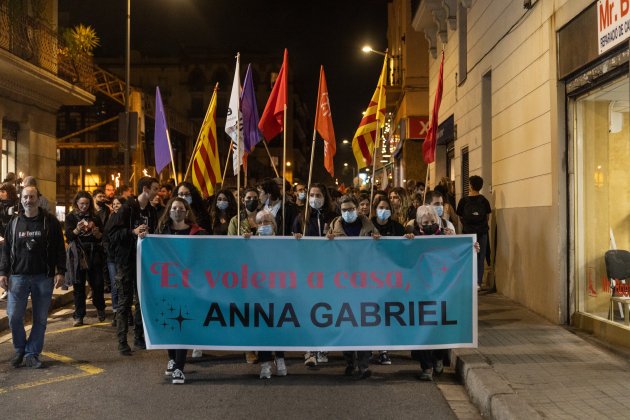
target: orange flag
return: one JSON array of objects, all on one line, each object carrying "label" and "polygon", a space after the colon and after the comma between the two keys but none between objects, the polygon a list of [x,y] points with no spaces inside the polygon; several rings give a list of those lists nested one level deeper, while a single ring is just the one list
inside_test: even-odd
[{"label": "orange flag", "polygon": [[284,108],[287,104],[288,58],[288,52],[285,48],[284,53],[283,63],[258,125],[260,131],[267,142],[271,140],[284,130]]},{"label": "orange flag", "polygon": [[333,125],[327,85],[323,65],[320,68],[320,75],[317,104],[315,127],[317,131],[324,140],[324,165],[327,171],[334,177],[334,167],[333,158],[336,152],[336,143]]}]

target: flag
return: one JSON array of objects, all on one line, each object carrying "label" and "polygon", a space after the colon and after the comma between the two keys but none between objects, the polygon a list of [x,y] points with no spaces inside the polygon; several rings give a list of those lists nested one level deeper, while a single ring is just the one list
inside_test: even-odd
[{"label": "flag", "polygon": [[233,160],[233,166],[234,176],[239,173],[242,162],[244,150],[243,143],[243,119],[240,107],[241,88],[240,83],[240,54],[237,54],[235,72],[230,99],[227,113],[225,131],[232,140]]},{"label": "flag", "polygon": [[440,69],[439,68],[438,82],[435,95],[431,119],[427,133],[422,146],[423,152],[423,160],[428,164],[434,162],[435,156],[437,137],[438,120],[439,110],[441,104],[443,88],[443,76],[444,54],[442,50]]},{"label": "flag", "polygon": [[320,78],[319,82],[315,128],[324,141],[324,165],[327,171],[334,177],[334,167],[333,158],[336,152],[336,143],[333,125],[327,85],[323,66],[320,67]]},{"label": "flag", "polygon": [[171,162],[171,148],[170,139],[167,126],[164,109],[160,92],[159,87],[156,87],[155,108],[154,144],[155,166],[157,175]]},{"label": "flag", "polygon": [[380,135],[380,127],[384,124],[385,116],[386,101],[385,84],[387,68],[387,61],[388,57],[386,55],[376,89],[356,132],[352,142],[353,153],[357,162],[359,169],[363,168],[372,164],[373,153],[378,143],[378,138]]},{"label": "flag", "polygon": [[258,114],[255,90],[254,88],[251,68],[251,64],[249,64],[247,70],[241,96],[241,111],[243,119],[243,137],[244,149],[246,153],[251,153],[261,138],[258,128],[259,119]]},{"label": "flag", "polygon": [[268,142],[283,131],[284,121],[284,108],[287,104],[288,57],[288,52],[285,48],[284,53],[283,63],[266,105],[258,126],[264,138]]},{"label": "flag", "polygon": [[222,181],[217,141],[216,113],[217,103],[217,89],[216,86],[210,103],[200,130],[196,148],[193,155],[192,179],[193,183],[200,191],[205,196],[211,196],[214,192],[214,185]]}]

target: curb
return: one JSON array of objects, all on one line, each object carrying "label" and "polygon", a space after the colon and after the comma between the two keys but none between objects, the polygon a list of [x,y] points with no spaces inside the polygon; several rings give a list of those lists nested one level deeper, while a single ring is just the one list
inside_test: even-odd
[{"label": "curb", "polygon": [[[49,313],[53,310],[64,306],[73,301],[73,294],[72,290],[64,291],[64,293],[54,294],[53,295],[50,308]],[[8,316],[5,314],[0,316],[0,332],[4,332],[4,331],[9,329],[9,325]],[[25,316],[26,320],[31,320],[32,310],[30,305],[28,304]]]},{"label": "curb", "polygon": [[456,373],[464,385],[471,400],[479,409],[483,416],[499,420],[518,419],[529,420],[542,418],[540,414],[520,398],[507,381],[500,376],[493,368],[491,364],[476,349],[452,349],[452,357],[455,362]]}]

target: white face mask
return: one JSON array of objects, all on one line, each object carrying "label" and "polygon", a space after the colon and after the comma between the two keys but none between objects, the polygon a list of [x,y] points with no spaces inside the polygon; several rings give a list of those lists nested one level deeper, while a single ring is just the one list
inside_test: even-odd
[{"label": "white face mask", "polygon": [[323,208],[322,207],[324,203],[324,198],[314,197],[310,197],[309,200],[309,204],[312,208],[317,209]]},{"label": "white face mask", "polygon": [[262,225],[258,227],[257,232],[259,236],[271,236],[274,234],[273,231],[273,226],[271,225]]},{"label": "white face mask", "polygon": [[356,221],[358,217],[357,209],[352,211],[342,212],[342,216],[343,220],[347,223],[352,223]]}]

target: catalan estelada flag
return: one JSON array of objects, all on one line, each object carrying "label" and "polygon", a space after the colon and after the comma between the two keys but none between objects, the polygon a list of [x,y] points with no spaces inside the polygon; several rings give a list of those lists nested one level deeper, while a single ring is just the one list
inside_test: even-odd
[{"label": "catalan estelada flag", "polygon": [[387,67],[387,56],[386,56],[377,86],[372,98],[367,108],[353,139],[352,146],[354,155],[359,169],[363,168],[372,164],[373,154],[378,142],[378,138],[380,134],[380,127],[383,126],[385,118],[386,100],[385,86]]},{"label": "catalan estelada flag", "polygon": [[222,181],[217,141],[216,109],[217,107],[217,87],[215,87],[210,103],[200,130],[196,148],[193,155],[192,180],[194,185],[198,188],[204,197],[213,195],[214,191],[214,185]]}]

